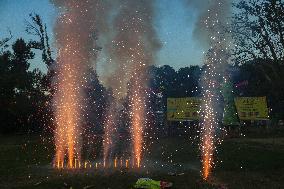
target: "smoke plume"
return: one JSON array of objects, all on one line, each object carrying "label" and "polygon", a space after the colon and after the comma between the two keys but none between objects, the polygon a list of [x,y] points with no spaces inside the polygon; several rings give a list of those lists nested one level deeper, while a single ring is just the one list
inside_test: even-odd
[{"label": "smoke plume", "polygon": [[194,39],[203,47],[205,51],[209,49],[214,41],[214,36],[218,35],[224,31],[224,27],[227,26],[230,21],[230,17],[231,11],[232,0],[186,0],[186,2],[189,7],[194,9],[197,13],[198,14],[197,19],[193,33],[193,39]]},{"label": "smoke plume", "polygon": [[108,67],[112,67],[112,73],[104,77],[106,85],[112,88],[116,98],[120,98],[125,97],[127,90],[127,84],[129,81],[134,70],[152,65],[155,63],[155,56],[160,47],[160,42],[154,28],[154,6],[152,0],[142,0],[138,1],[128,0],[121,0],[117,2],[118,11],[114,16],[111,28],[113,29],[113,38],[107,45],[108,55],[110,59]]},{"label": "smoke plume", "polygon": [[[105,45],[105,50],[109,60],[107,67],[108,69],[103,76],[104,83],[113,90],[114,97],[116,102],[111,103],[113,106],[108,108],[112,110],[120,106],[119,103],[120,99],[124,99],[128,93],[130,96],[129,107],[131,119],[131,126],[130,130],[132,135],[132,144],[133,162],[135,161],[138,167],[140,166],[143,137],[143,132],[145,117],[145,101],[146,93],[144,88],[147,84],[146,68],[155,63],[155,56],[161,45],[154,28],[154,1],[150,0],[142,0],[138,1],[128,0],[118,0],[114,7],[118,7],[113,16],[112,17],[110,27],[112,30],[107,36],[111,38]],[[107,158],[112,150],[110,144],[114,145],[112,139],[113,132],[117,120],[111,120],[118,115],[114,113],[118,111],[109,112],[108,119],[105,126],[104,153],[105,159]]]}]

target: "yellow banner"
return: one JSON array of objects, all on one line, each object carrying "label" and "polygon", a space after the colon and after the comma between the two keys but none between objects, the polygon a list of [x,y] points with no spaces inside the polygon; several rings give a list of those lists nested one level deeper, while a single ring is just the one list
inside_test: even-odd
[{"label": "yellow banner", "polygon": [[167,101],[167,120],[172,121],[179,121],[194,120],[198,120],[199,118],[199,114],[201,102],[201,99],[196,97],[189,97],[187,98],[168,98]]},{"label": "yellow banner", "polygon": [[240,120],[268,120],[269,118],[268,109],[267,104],[266,97],[237,97],[236,99],[235,97],[235,102],[238,114]]}]

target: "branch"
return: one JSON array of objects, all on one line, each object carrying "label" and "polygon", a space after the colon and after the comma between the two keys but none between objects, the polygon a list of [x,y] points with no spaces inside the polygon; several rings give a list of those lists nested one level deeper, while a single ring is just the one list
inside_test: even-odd
[{"label": "branch", "polygon": [[36,25],[29,22],[30,21],[25,20],[26,26],[25,30],[28,34],[38,36],[41,38],[42,36],[39,30],[36,26]]},{"label": "branch", "polygon": [[5,44],[13,38],[13,36],[10,30],[8,30],[9,32],[10,37],[9,35],[9,37],[5,38],[4,39],[0,41],[0,47],[4,46]]}]

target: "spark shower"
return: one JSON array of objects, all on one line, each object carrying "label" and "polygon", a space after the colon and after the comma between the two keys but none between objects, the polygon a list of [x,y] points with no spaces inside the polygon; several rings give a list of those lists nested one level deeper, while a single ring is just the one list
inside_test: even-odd
[{"label": "spark shower", "polygon": [[[147,86],[148,76],[146,72],[147,67],[155,64],[155,57],[161,45],[156,33],[153,20],[155,16],[153,0],[143,0],[139,1],[129,0],[121,0],[114,2],[108,0],[104,1],[98,0],[50,0],[61,12],[54,29],[56,43],[58,50],[58,56],[55,69],[54,90],[55,90],[53,102],[55,129],[55,142],[56,152],[54,160],[55,167],[60,168],[66,167],[75,168],[82,166],[80,162],[85,162],[84,167],[91,166],[88,160],[82,160],[81,152],[83,144],[81,139],[84,132],[83,121],[86,116],[84,110],[86,106],[84,88],[87,82],[86,71],[90,66],[96,68],[98,44],[94,33],[99,31],[99,35],[102,40],[102,46],[108,58],[107,69],[102,77],[105,85],[113,90],[113,99],[110,104],[108,114],[104,123],[103,150],[103,162],[101,166],[105,167],[107,162],[112,162],[115,167],[119,164],[128,168],[131,162],[134,167],[141,167],[143,152],[143,148],[146,148],[143,139],[146,125],[147,103]],[[202,174],[204,179],[208,178],[214,165],[213,156],[216,146],[217,137],[214,131],[217,129],[216,106],[218,99],[215,88],[218,83],[217,77],[221,75],[220,66],[227,63],[225,55],[230,45],[219,31],[225,22],[224,18],[228,15],[229,4],[226,0],[212,1],[208,0],[205,6],[201,8],[198,22],[195,33],[202,44],[209,50],[205,57],[206,68],[200,83],[203,90],[203,104],[201,110],[201,140],[200,145],[202,156],[203,169]],[[128,111],[130,111],[131,156],[124,159],[120,157],[112,157],[111,153],[115,145],[116,126],[119,119],[115,113],[120,105],[121,99],[129,98]],[[199,1],[188,1],[189,5],[200,7],[204,4]],[[99,166],[96,162],[95,167]]]},{"label": "spark shower", "polygon": [[[118,14],[114,16],[112,24],[108,24],[106,20],[101,20],[108,17],[113,7],[111,1],[89,0],[78,1],[74,0],[54,0],[53,3],[60,9],[61,13],[54,30],[57,44],[59,50],[57,60],[54,101],[55,123],[56,127],[55,132],[55,144],[56,148],[55,163],[56,167],[63,167],[67,158],[68,168],[73,168],[78,164],[75,162],[81,162],[82,136],[84,129],[82,125],[85,115],[83,114],[86,104],[84,104],[85,95],[83,92],[84,87],[87,83],[85,74],[88,66],[95,66],[96,56],[93,51],[97,49],[96,39],[94,36],[94,31],[101,31],[106,43],[102,44],[110,58],[109,63],[113,69],[113,73],[104,75],[105,82],[107,86],[112,88],[114,92],[114,101],[109,108],[115,111],[121,99],[126,97],[126,91],[129,87],[129,106],[131,125],[130,131],[131,135],[131,149],[132,153],[130,158],[132,163],[136,167],[141,167],[144,129],[146,121],[145,115],[146,115],[145,101],[147,98],[147,93],[145,87],[147,84],[146,68],[154,63],[155,54],[160,46],[153,28],[153,4],[151,0],[145,0],[137,2],[130,0],[123,0],[113,3],[119,6]],[[115,145],[113,138],[116,128],[116,115],[110,111],[108,116],[107,114],[104,128],[103,145],[104,151],[103,164],[110,162],[107,158],[112,158],[111,153]],[[132,82],[131,88],[127,85]]]}]

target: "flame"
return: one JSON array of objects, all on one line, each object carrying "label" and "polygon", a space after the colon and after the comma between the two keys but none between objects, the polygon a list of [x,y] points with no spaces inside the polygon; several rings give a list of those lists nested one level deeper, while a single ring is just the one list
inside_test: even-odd
[{"label": "flame", "polygon": [[213,153],[214,149],[213,144],[214,146],[213,141],[211,137],[210,138],[211,134],[209,130],[207,134],[205,134],[205,138],[203,142],[203,152],[202,156],[203,170],[203,176],[204,180],[207,180],[211,172],[212,166],[214,162],[213,161]]},{"label": "flame", "polygon": [[115,158],[114,161],[114,167],[117,168],[117,158]]},{"label": "flame", "polygon": [[[202,112],[201,129],[201,140],[200,147],[202,155],[202,175],[204,180],[208,179],[214,166],[214,152],[216,152],[216,147],[217,143],[220,139],[216,133],[216,129],[218,129],[219,116],[218,111],[220,108],[220,93],[219,89],[221,77],[224,79],[224,69],[227,64],[230,63],[230,50],[233,45],[231,35],[224,33],[224,28],[230,24],[229,20],[226,19],[230,17],[230,1],[224,0],[217,0],[215,1],[210,1],[206,10],[199,17],[199,24],[197,29],[203,32],[198,40],[207,39],[205,41],[209,48],[204,58],[205,62],[205,66],[203,70],[201,81],[202,92],[203,100],[201,112]],[[197,4],[198,1],[191,1]]]},{"label": "flame", "polygon": [[[56,150],[56,158],[58,163],[64,162],[65,153],[67,150],[68,165],[71,169],[75,165],[73,164],[75,157],[80,154],[79,149],[78,137],[79,129],[79,120],[80,104],[81,104],[79,95],[80,97],[79,83],[77,83],[76,66],[70,64],[66,64],[67,62],[71,62],[71,58],[67,58],[68,54],[59,53],[60,58],[57,64],[61,64],[59,72],[59,81],[57,90],[55,96],[55,112],[56,128],[55,132]],[[75,58],[72,60],[76,60]]]},{"label": "flame", "polygon": [[203,118],[201,122],[201,140],[202,164],[203,165],[202,169],[203,180],[207,180],[212,170],[214,164],[213,157],[214,152],[216,148],[215,145],[215,141],[217,140],[215,135],[215,131],[218,126],[215,109],[216,104],[218,100],[218,96],[216,93],[216,81],[215,77],[216,73],[215,67],[211,64],[210,64],[205,68],[209,70],[204,72],[204,82],[203,84],[205,89],[206,89],[203,93],[203,102],[202,106]]},{"label": "flame", "polygon": [[127,169],[129,164],[129,162],[128,164],[129,160],[126,160],[125,165]]},{"label": "flame", "polygon": [[[130,159],[124,159],[121,157],[116,157],[112,160],[110,161],[114,162],[107,165],[102,161],[100,162],[93,162],[93,163],[87,160],[88,161],[81,162],[77,159],[74,160],[74,166],[71,168],[77,169],[81,169],[79,168],[85,169],[92,168],[96,169],[100,168],[100,165],[102,169],[109,168],[127,168],[131,167],[133,168],[138,167],[138,163],[133,161],[130,161]],[[60,162],[60,165],[57,161],[56,163],[58,164],[53,164],[54,167],[59,169],[70,168],[69,164],[64,164],[64,162]],[[141,164],[139,164],[139,167],[141,167]],[[82,163],[82,167],[81,165]]]},{"label": "flame", "polygon": [[[55,91],[53,102],[55,118],[55,145],[56,149],[55,160],[58,165],[64,162],[64,159],[67,159],[68,168],[74,168],[75,159],[78,159],[80,168],[81,133],[82,135],[81,123],[83,115],[81,113],[84,106],[83,99],[84,99],[83,88],[86,82],[85,76],[85,71],[87,67],[86,63],[89,61],[91,56],[88,51],[90,47],[89,41],[91,41],[92,23],[88,18],[87,13],[82,13],[82,9],[86,10],[89,6],[90,1],[82,1],[78,2],[74,1],[69,1],[64,4],[66,11],[58,18],[55,30],[56,43],[59,49],[58,56],[56,63],[55,74],[56,78],[54,87]],[[85,24],[87,29],[82,29],[80,26],[82,22]],[[82,44],[83,43],[89,43],[87,44]]]},{"label": "flame", "polygon": [[132,89],[131,106],[131,117],[132,129],[131,127],[133,146],[133,153],[132,151],[134,158],[133,165],[136,165],[138,169],[139,168],[141,164],[142,149],[143,143],[144,120],[145,119],[145,103],[143,94],[142,87],[139,80],[135,81],[135,83],[137,87]]}]

